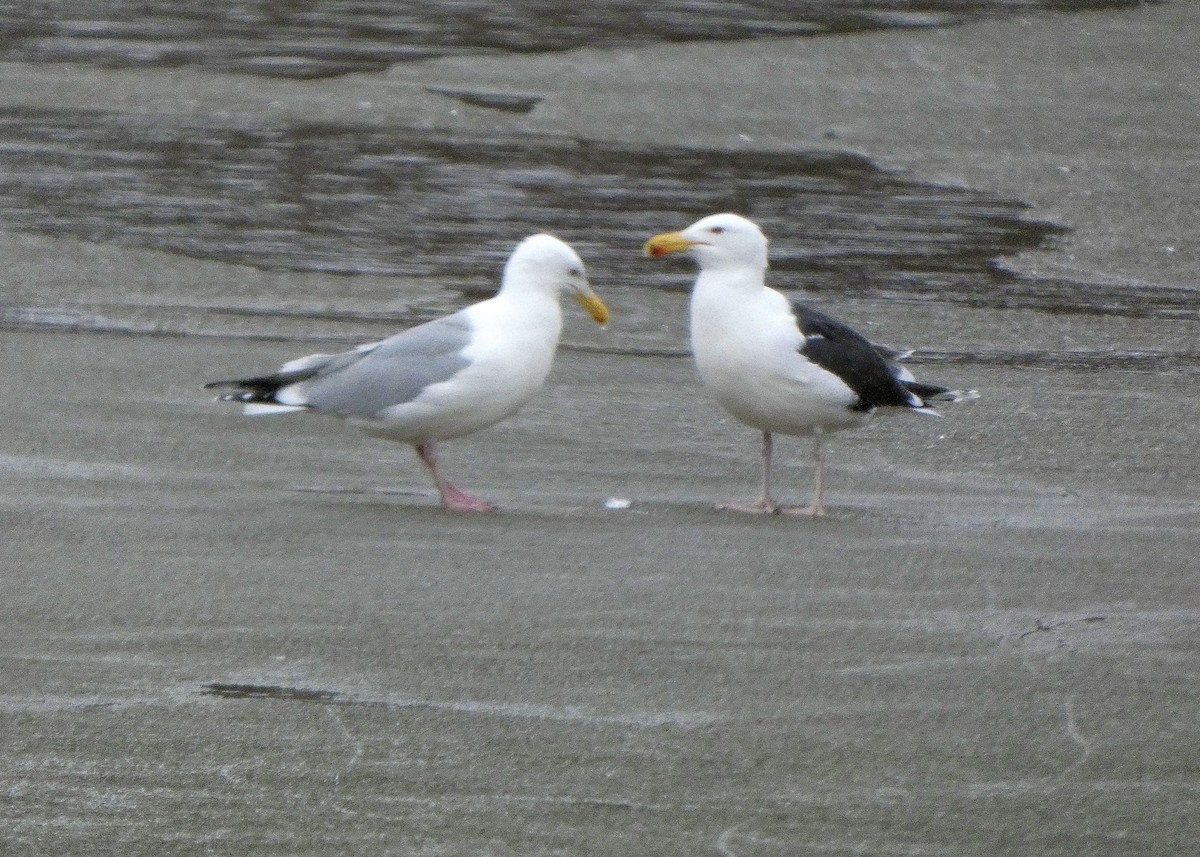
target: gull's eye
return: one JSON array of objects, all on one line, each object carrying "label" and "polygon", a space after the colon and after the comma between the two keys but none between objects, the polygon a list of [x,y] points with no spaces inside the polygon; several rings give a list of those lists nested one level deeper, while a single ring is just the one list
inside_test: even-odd
[{"label": "gull's eye", "polygon": [[726,231],[725,227],[717,226],[709,228],[709,232],[713,234],[721,234]]},{"label": "gull's eye", "polygon": [[583,273],[581,269],[577,267],[572,267],[568,269],[568,275],[572,277],[582,277]]}]

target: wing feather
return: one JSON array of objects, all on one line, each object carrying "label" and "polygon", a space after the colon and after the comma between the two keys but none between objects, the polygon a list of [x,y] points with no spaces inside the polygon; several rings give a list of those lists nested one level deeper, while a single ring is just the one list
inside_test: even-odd
[{"label": "wing feather", "polygon": [[805,339],[799,351],[808,360],[839,377],[859,398],[853,409],[867,411],[882,406],[919,407],[923,404],[906,386],[901,379],[902,370],[877,347],[855,330],[834,318],[805,304],[793,301],[791,305],[799,328]]},{"label": "wing feather", "polygon": [[235,388],[232,392],[221,395],[222,400],[320,410],[345,416],[372,418],[384,409],[413,400],[428,386],[451,378],[469,364],[462,352],[471,340],[472,328],[466,313],[461,311],[408,329],[378,342],[366,343],[348,351],[332,354],[315,354],[290,361],[274,373],[233,380],[210,382],[205,388]]}]

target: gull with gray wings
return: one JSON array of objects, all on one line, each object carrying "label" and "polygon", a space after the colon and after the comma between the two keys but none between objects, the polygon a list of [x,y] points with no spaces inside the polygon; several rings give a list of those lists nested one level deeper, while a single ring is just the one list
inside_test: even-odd
[{"label": "gull with gray wings", "polygon": [[507,261],[498,293],[494,297],[384,339],[342,353],[309,355],[289,362],[273,373],[207,384],[205,388],[234,388],[218,398],[241,403],[248,416],[310,411],[339,417],[370,435],[412,445],[433,479],[443,506],[452,511],[489,511],[493,505],[459,490],[442,474],[438,464],[437,443],[478,432],[516,413],[539,390],[550,371],[563,324],[558,296],[571,293],[599,325],[608,323],[608,310],[589,285],[581,259],[570,246],[553,236],[539,233],[520,242]]}]

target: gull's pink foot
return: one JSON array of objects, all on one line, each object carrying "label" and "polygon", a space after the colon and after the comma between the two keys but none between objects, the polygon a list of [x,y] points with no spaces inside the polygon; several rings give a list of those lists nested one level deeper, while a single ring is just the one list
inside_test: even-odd
[{"label": "gull's pink foot", "polygon": [[449,511],[462,512],[486,512],[493,511],[497,508],[492,504],[467,494],[448,484],[442,484],[441,489],[441,502],[443,507]]},{"label": "gull's pink foot", "polygon": [[456,488],[439,472],[436,446],[434,442],[430,441],[415,447],[417,454],[428,469],[440,495],[442,506],[449,511],[464,512],[486,512],[495,510],[496,506],[474,497]]},{"label": "gull's pink foot", "polygon": [[780,507],[772,501],[764,499],[759,500],[751,503],[730,503],[718,504],[715,508],[721,511],[732,511],[757,514],[776,514],[780,512]]},{"label": "gull's pink foot", "polygon": [[819,506],[808,505],[810,506],[780,507],[776,510],[780,514],[797,516],[818,517],[822,517],[826,515],[826,510],[823,505]]}]

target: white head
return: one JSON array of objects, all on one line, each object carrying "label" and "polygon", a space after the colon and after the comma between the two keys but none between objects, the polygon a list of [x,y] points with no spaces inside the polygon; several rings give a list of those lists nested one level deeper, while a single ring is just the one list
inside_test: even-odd
[{"label": "white head", "polygon": [[707,216],[679,232],[661,234],[649,239],[644,246],[646,256],[659,257],[675,253],[685,253],[695,259],[703,270],[731,267],[765,270],[768,263],[768,241],[755,223],[736,214],[723,213]]},{"label": "white head", "polygon": [[542,233],[527,237],[514,249],[505,266],[501,287],[501,291],[508,291],[533,289],[547,291],[554,297],[566,292],[572,294],[598,324],[605,325],[610,317],[607,308],[590,287],[582,260],[570,246],[554,236]]}]

